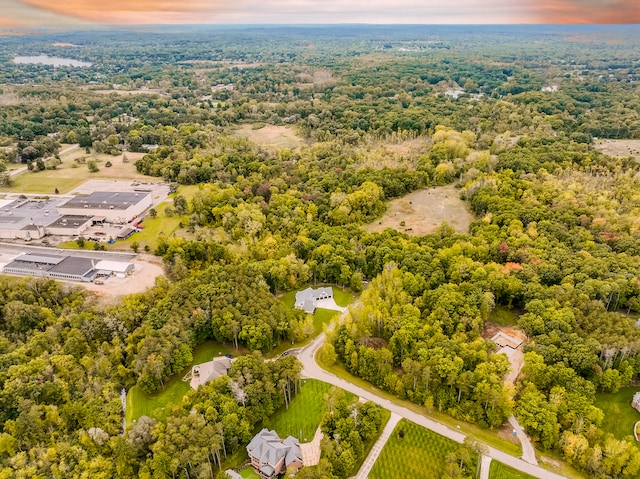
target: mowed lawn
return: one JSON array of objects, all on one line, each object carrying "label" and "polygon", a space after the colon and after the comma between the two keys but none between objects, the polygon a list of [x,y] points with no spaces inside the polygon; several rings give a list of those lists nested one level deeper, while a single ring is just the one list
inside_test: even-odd
[{"label": "mowed lawn", "polygon": [[[346,289],[333,285],[326,285],[332,287],[335,301],[338,306],[345,307],[349,306],[355,299],[356,295],[352,292]],[[295,303],[295,296],[298,290],[294,290],[283,294],[280,299],[287,307],[293,308]],[[325,285],[321,285],[315,286],[311,285],[310,287],[314,288],[320,287]],[[306,289],[305,287],[300,289]]]},{"label": "mowed lawn", "polygon": [[[333,317],[341,313],[338,311],[326,309],[318,308],[313,315],[314,335],[299,343],[293,344],[283,341],[265,356],[270,357],[274,357],[291,348],[301,347],[305,345],[322,332],[324,324],[329,323]],[[346,307],[355,300],[356,295],[350,291],[336,286],[332,286],[334,295],[334,299],[339,306]],[[280,299],[287,307],[293,309],[295,302],[295,296],[297,289],[283,294]]]},{"label": "mowed lawn", "polygon": [[631,402],[635,393],[640,391],[638,387],[621,388],[617,393],[596,393],[595,406],[603,410],[605,417],[602,423],[601,428],[606,432],[613,434],[613,436],[619,439],[633,434],[633,428],[636,422],[640,420],[640,413],[631,407]]},{"label": "mowed lawn", "polygon": [[298,438],[300,442],[308,442],[312,440],[316,430],[320,424],[324,411],[325,396],[333,386],[327,383],[313,379],[302,380],[302,386],[299,392],[292,400],[288,409],[282,408],[271,417],[267,427],[276,430],[280,437],[286,437],[290,435]]},{"label": "mowed lawn", "polygon": [[[370,479],[403,479],[407,478],[418,479],[431,479],[443,477],[445,469],[445,461],[448,454],[454,452],[458,449],[458,444],[453,441],[428,430],[409,421],[403,419],[398,425],[389,439],[369,475]],[[404,438],[400,439],[398,434],[400,430],[404,430]]]},{"label": "mowed lawn", "polygon": [[512,468],[502,463],[495,461],[491,461],[489,476],[490,479],[534,479],[533,477],[525,473]]},{"label": "mowed lawn", "polygon": [[173,405],[180,404],[184,395],[191,389],[188,382],[182,381],[183,377],[187,374],[193,365],[209,361],[214,357],[224,354],[230,354],[237,355],[246,353],[245,349],[237,352],[232,346],[212,341],[208,341],[194,348],[192,364],[179,374],[173,376],[166,381],[164,387],[161,391],[149,395],[136,386],[132,387],[127,394],[126,421],[128,424],[144,415],[158,419],[163,419],[168,416]]},{"label": "mowed lawn", "polygon": [[[87,154],[84,149],[80,148],[61,156],[62,164],[57,166],[56,169],[33,172],[28,171],[15,177],[10,188],[0,188],[0,191],[8,191],[32,194],[54,194],[57,187],[59,194],[64,194],[76,188],[86,181],[92,179],[136,180],[141,181],[158,181],[158,179],[138,173],[134,164],[136,160],[145,155],[141,153],[127,153],[129,160],[126,164],[122,162],[122,155],[113,156],[93,153]],[[86,163],[79,164],[73,160],[77,158],[85,158],[85,160],[95,160],[99,169],[97,172],[90,172]],[[111,167],[105,167],[106,162],[111,162]],[[63,145],[63,149],[69,145]]]}]

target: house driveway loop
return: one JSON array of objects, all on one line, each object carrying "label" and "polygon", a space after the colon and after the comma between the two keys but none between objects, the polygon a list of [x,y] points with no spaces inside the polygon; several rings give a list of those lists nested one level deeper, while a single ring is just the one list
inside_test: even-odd
[{"label": "house driveway loop", "polygon": [[326,309],[333,310],[341,312],[344,312],[348,309],[345,307],[338,306],[333,298],[327,298],[323,299],[319,299],[315,301],[316,308]]}]

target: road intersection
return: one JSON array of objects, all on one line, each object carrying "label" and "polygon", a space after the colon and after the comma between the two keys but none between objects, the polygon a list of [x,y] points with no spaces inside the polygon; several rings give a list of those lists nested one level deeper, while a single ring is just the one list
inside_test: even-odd
[{"label": "road intersection", "polygon": [[[317,379],[339,387],[383,407],[391,412],[393,418],[404,418],[452,440],[462,444],[466,436],[461,432],[427,417],[417,413],[391,401],[374,392],[369,391],[324,370],[318,365],[315,359],[315,354],[324,343],[325,335],[321,334],[308,345],[297,352],[297,356],[303,365],[302,377]],[[535,464],[531,464],[520,458],[515,457],[485,444],[485,455],[493,460],[498,461],[518,470],[540,479],[566,479],[565,476],[549,471]],[[358,479],[366,477],[359,474]],[[374,457],[371,466],[376,462]]]}]

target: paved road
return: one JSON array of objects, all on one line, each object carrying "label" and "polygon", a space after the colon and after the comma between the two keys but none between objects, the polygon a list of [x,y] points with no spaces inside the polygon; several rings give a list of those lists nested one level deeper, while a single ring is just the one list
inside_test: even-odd
[{"label": "paved road", "polygon": [[379,438],[373,446],[355,478],[358,479],[367,479],[370,472],[388,440],[393,432],[396,426],[402,417],[392,412],[391,416]]},{"label": "paved road", "polygon": [[[9,174],[12,179],[21,174],[27,172],[27,166],[24,166],[10,171]],[[79,144],[74,144],[62,150],[57,154],[60,156],[75,150],[79,148]],[[53,156],[44,159],[45,163]]]},{"label": "paved road", "polygon": [[[460,432],[388,400],[375,393],[364,389],[323,370],[315,361],[315,354],[319,347],[323,344],[325,336],[322,334],[299,352],[298,357],[303,366],[302,376],[309,378],[315,378],[334,385],[379,405],[395,414],[459,443],[463,442],[466,436]],[[564,479],[566,477],[549,471],[539,466],[530,464],[519,458],[517,458],[487,445],[486,455],[509,466],[540,479]]]},{"label": "paved road", "polygon": [[535,453],[535,450],[530,440],[523,429],[519,424],[516,418],[513,415],[509,417],[509,422],[510,424],[516,432],[516,436],[517,436],[521,444],[523,453],[522,456],[523,460],[531,464],[537,465],[538,463]]},{"label": "paved road", "polygon": [[483,455],[481,459],[480,479],[489,479],[490,475],[490,467],[492,459],[489,456]]}]

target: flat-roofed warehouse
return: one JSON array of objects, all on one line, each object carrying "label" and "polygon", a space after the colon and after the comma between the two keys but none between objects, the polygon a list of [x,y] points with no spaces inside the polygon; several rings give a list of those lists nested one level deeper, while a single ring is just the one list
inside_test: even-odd
[{"label": "flat-roofed warehouse", "polygon": [[151,194],[143,192],[94,192],[88,195],[80,195],[70,199],[58,207],[60,214],[67,215],[81,215],[104,216],[108,222],[115,223],[127,223],[153,205]]},{"label": "flat-roofed warehouse", "polygon": [[46,226],[45,230],[47,234],[56,235],[67,235],[74,236],[80,234],[92,225],[94,216],[78,215],[64,215],[57,218],[51,223]]},{"label": "flat-roofed warehouse", "polygon": [[98,274],[109,276],[113,274],[123,276],[134,270],[134,264],[125,262],[98,260],[79,256],[64,255],[23,253],[17,257],[3,268],[3,272],[15,274],[45,277],[49,278],[87,282],[93,281]]},{"label": "flat-roofed warehouse", "polygon": [[[32,199],[22,198],[11,200],[0,200],[0,238],[5,239],[23,239],[28,240],[41,238],[47,234],[46,227],[60,217],[57,210],[58,206],[64,200],[56,199]],[[80,226],[77,230],[81,230]]]}]

